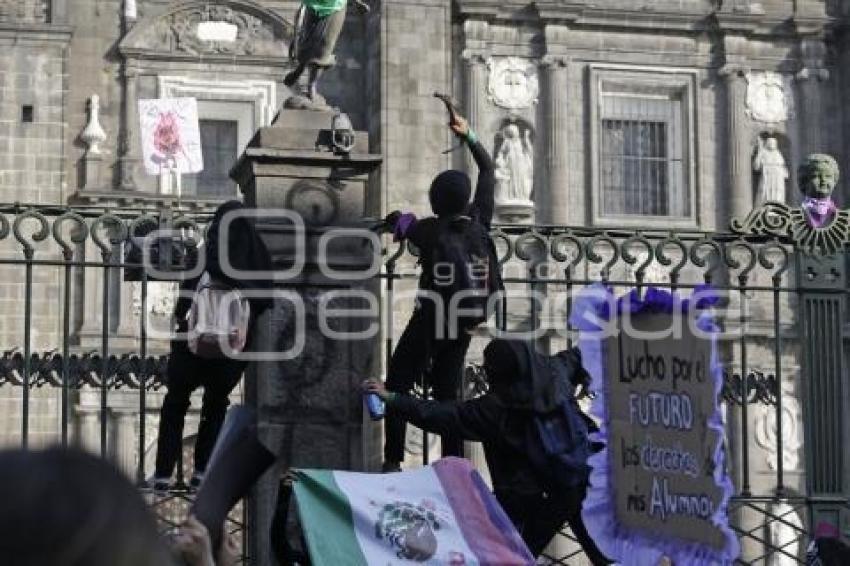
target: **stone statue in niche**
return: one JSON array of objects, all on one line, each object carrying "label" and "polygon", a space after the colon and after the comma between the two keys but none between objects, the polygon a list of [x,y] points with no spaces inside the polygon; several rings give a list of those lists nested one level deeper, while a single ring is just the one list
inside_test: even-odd
[{"label": "stone statue in niche", "polygon": [[786,199],[786,183],[790,176],[785,160],[780,150],[776,138],[769,137],[763,140],[760,136],[753,165],[754,171],[760,174],[758,185],[758,194],[756,202],[757,207],[767,202],[775,202],[784,203]]},{"label": "stone statue in niche", "polygon": [[497,138],[497,148],[495,153],[496,181],[495,201],[497,206],[534,206],[531,200],[534,178],[534,158],[531,128],[526,126],[522,132],[516,123],[509,123],[503,127]]}]

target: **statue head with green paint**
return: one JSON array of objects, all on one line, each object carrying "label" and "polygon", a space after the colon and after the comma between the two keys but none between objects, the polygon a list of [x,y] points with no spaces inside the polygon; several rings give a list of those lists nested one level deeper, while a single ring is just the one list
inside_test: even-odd
[{"label": "statue head with green paint", "polygon": [[798,181],[800,189],[806,198],[822,200],[831,198],[839,179],[840,174],[837,162],[832,156],[825,154],[809,154],[798,169]]}]

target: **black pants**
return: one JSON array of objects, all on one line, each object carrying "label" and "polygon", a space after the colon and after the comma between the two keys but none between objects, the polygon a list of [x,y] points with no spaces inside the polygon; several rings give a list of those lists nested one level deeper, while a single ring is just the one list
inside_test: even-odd
[{"label": "black pants", "polygon": [[577,489],[565,495],[554,496],[542,494],[532,495],[523,495],[512,493],[497,492],[496,497],[522,537],[534,557],[539,557],[557,532],[567,523],[587,556],[594,566],[606,565],[612,563],[599,550],[587,531],[581,516],[581,507],[585,492],[581,489]]},{"label": "black pants", "polygon": [[[434,398],[439,401],[457,401],[464,368],[464,360],[472,337],[467,333],[461,331],[456,339],[437,339],[433,304],[426,302],[414,312],[394,351],[388,369],[387,390],[407,395],[426,373],[429,377],[428,383],[433,389]],[[389,411],[385,420],[385,439],[384,456],[385,462],[399,463],[403,461],[406,432],[406,421],[395,416]],[[463,442],[458,436],[442,436],[442,456],[463,456]]]},{"label": "black pants", "polygon": [[246,366],[246,362],[228,359],[210,360],[197,357],[189,351],[184,343],[173,343],[168,365],[168,378],[167,391],[161,408],[156,463],[156,477],[171,477],[181,449],[185,416],[190,405],[190,396],[197,387],[204,387],[200,422],[194,450],[194,469],[198,472],[204,472],[224,419],[229,402],[228,396],[240,380]]}]

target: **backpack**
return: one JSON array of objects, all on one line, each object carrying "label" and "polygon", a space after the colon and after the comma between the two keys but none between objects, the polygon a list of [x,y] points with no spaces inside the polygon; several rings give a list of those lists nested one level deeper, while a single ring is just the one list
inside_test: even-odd
[{"label": "backpack", "polygon": [[588,480],[590,469],[587,463],[590,454],[598,449],[589,440],[589,432],[597,430],[595,424],[581,410],[575,397],[576,385],[590,378],[581,365],[580,355],[574,351],[566,351],[552,356],[538,355],[536,370],[553,384],[547,391],[546,411],[537,410],[533,412],[529,428],[532,438],[532,463],[548,489],[552,490],[576,488],[585,485]]},{"label": "backpack", "polygon": [[591,453],[591,445],[588,438],[588,427],[575,400],[571,399],[563,402],[552,412],[545,414],[535,414],[533,418],[533,432],[542,450],[539,465],[546,483],[549,487],[570,489],[582,486],[587,482],[590,469],[586,462]]},{"label": "backpack", "polygon": [[[431,272],[430,276],[431,288],[441,296],[446,309],[448,309],[454,296],[462,292],[466,294],[458,301],[458,310],[475,311],[479,314],[470,314],[457,317],[459,329],[467,330],[472,329],[487,320],[487,307],[490,296],[501,288],[501,282],[493,244],[488,232],[481,224],[466,217],[454,217],[447,220],[439,220],[437,236],[431,259]],[[447,312],[447,322],[452,320]]]},{"label": "backpack", "polygon": [[212,278],[208,272],[203,273],[196,288],[192,304],[187,316],[188,322],[188,346],[190,351],[199,357],[209,359],[223,359],[229,357],[228,352],[242,352],[246,346],[250,315],[250,304],[237,289]]}]

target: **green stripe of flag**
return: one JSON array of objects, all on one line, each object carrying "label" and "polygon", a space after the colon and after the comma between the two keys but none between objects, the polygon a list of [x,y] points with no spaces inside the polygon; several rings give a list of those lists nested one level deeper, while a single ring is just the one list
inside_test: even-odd
[{"label": "green stripe of flag", "polygon": [[294,484],[296,498],[301,524],[305,526],[304,533],[312,561],[315,566],[349,566],[368,565],[355,534],[352,511],[348,499],[336,483],[333,472],[328,470],[305,470],[300,473],[298,480]]}]

